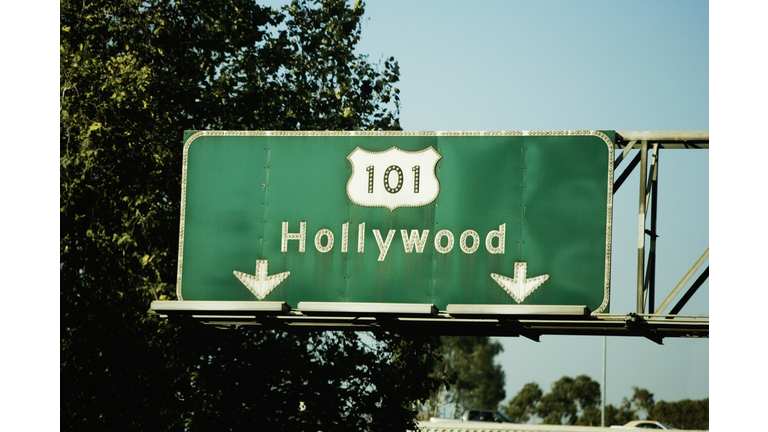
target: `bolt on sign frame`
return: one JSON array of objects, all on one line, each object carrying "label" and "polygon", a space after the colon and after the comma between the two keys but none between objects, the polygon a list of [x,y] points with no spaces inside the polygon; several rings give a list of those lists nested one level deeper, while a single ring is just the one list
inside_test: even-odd
[{"label": "bolt on sign frame", "polygon": [[[614,186],[613,169],[639,140],[647,150],[648,132],[574,131],[453,132],[378,132],[190,131],[185,134],[178,278],[176,302],[153,301],[151,310],[163,316],[193,317],[200,322],[221,326],[252,325],[393,330],[419,333],[521,335],[537,340],[540,334],[625,334],[654,336],[656,331],[641,315],[609,314],[612,196],[637,162],[633,162]],[[700,320],[665,320],[666,335],[676,336],[700,332]],[[639,283],[646,295],[653,276]],[[623,148],[624,152],[614,161],[614,148]]]}]

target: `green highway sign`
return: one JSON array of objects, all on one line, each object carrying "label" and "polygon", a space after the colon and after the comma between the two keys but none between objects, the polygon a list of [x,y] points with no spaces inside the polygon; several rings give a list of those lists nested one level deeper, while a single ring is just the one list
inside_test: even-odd
[{"label": "green highway sign", "polygon": [[594,312],[608,312],[613,179],[613,131],[505,132],[370,132],[192,131],[185,133],[177,294],[180,300],[217,301],[280,301],[294,307],[300,302],[395,303],[433,304],[442,311],[450,305],[584,305]]}]

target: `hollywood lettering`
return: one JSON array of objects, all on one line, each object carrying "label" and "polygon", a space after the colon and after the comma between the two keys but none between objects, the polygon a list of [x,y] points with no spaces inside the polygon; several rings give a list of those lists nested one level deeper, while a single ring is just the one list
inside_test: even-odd
[{"label": "hollywood lettering", "polygon": [[[428,244],[433,245],[435,250],[440,253],[446,254],[452,251],[456,243],[461,251],[466,254],[476,253],[480,248],[480,235],[477,231],[470,229],[464,230],[456,241],[453,232],[447,229],[443,229],[433,234],[430,242],[430,230],[415,230],[399,229],[400,236],[396,235],[398,230],[391,229],[384,235],[377,229],[371,229],[379,251],[378,261],[384,261],[388,252],[395,242],[396,237],[400,239],[405,253],[423,253]],[[298,232],[292,232],[288,222],[284,220],[282,224],[281,243],[281,252],[287,252],[295,246],[299,253],[305,253],[306,249],[307,227],[307,222],[300,222]],[[490,230],[485,236],[485,249],[492,254],[505,254],[505,231],[506,223],[499,225],[499,230]],[[334,249],[336,236],[329,228],[322,228],[315,233],[314,244],[316,250],[321,253],[328,253]],[[350,222],[341,225],[341,238],[340,251],[348,254],[350,247]],[[366,223],[359,223],[357,229],[357,238],[355,244],[357,253],[365,253],[365,243]]]}]

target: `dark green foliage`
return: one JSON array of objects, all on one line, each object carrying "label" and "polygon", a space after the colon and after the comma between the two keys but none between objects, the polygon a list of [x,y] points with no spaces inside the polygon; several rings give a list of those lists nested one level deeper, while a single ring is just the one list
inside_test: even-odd
[{"label": "dark green foliage", "polygon": [[649,412],[649,418],[679,429],[709,430],[709,398],[698,400],[692,400],[686,399],[675,402],[658,401]]},{"label": "dark green foliage", "polygon": [[[620,426],[625,424],[630,421],[638,419],[637,413],[631,409],[630,404],[622,403],[619,407],[615,407],[611,404],[607,404],[605,409],[606,413],[605,416],[605,425],[608,426],[616,425]],[[593,425],[599,425],[599,419],[598,422],[593,423]],[[579,423],[583,425],[587,423]]]},{"label": "dark green foliage", "polygon": [[424,383],[420,380],[403,378],[415,373],[427,373],[421,366],[434,345],[386,334],[376,335],[377,341],[368,340],[369,349],[360,349],[360,335],[354,332],[313,333],[308,334],[205,330],[185,330],[195,341],[186,345],[201,362],[193,368],[192,384],[182,398],[190,403],[184,407],[191,412],[188,422],[190,431],[223,430],[237,431],[255,427],[265,430],[373,430],[402,429],[412,421],[415,414],[407,402],[421,394]]},{"label": "dark green foliage", "polygon": [[320,422],[336,429],[403,428],[414,418],[410,402],[425,398],[436,384],[428,379],[438,340],[408,339],[382,333],[371,351],[355,334],[289,334],[259,331],[209,332],[160,320],[148,314],[151,300],[175,299],[183,131],[204,129],[353,130],[399,129],[398,65],[391,58],[376,66],[352,52],[359,38],[363,4],[349,5],[343,0],[297,1],[282,11],[266,10],[250,0],[78,2],[65,0],[60,3],[60,239],[61,427],[66,430],[233,430],[256,424],[270,424],[269,429],[300,429]]},{"label": "dark green foliage", "polygon": [[[623,425],[630,421],[638,419],[637,411],[633,409],[630,403],[625,397],[622,403],[618,408],[608,403],[605,408],[605,426],[618,425]],[[585,408],[575,424],[586,426],[600,426],[602,421],[601,417],[602,415],[600,407],[595,406]]]},{"label": "dark green foliage", "polygon": [[[644,412],[647,415],[643,418],[647,418],[647,416],[651,411],[655,405],[653,392],[651,394],[648,390],[636,387],[632,387],[633,393],[631,400],[631,404],[635,407],[635,411],[637,411],[639,416],[640,412]],[[624,400],[625,405],[627,400]]]},{"label": "dark green foliage", "polygon": [[[641,416],[642,412],[649,414],[654,405],[654,395],[647,390],[632,386],[633,393],[631,399],[623,398],[620,407],[615,407],[609,403],[606,407],[606,426],[615,425],[623,425],[632,420],[647,419],[649,416]],[[588,424],[586,423],[577,423],[580,424]]]},{"label": "dark green foliage", "polygon": [[551,392],[542,397],[537,409],[538,415],[543,418],[543,424],[562,424],[575,425],[578,419],[578,412],[596,406],[600,403],[600,385],[584,374],[573,379],[566,376],[553,383]]},{"label": "dark green foliage", "polygon": [[508,404],[503,411],[505,415],[515,422],[520,423],[526,423],[530,420],[536,420],[537,407],[542,397],[543,393],[538,384],[532,382],[526,384],[520,391]]},{"label": "dark green foliage", "polygon": [[582,412],[575,423],[575,425],[584,426],[601,426],[601,419],[602,413],[600,407],[587,406]]},{"label": "dark green foliage", "polygon": [[[535,424],[535,414],[543,418],[543,424],[566,424],[588,426],[600,426],[602,414],[600,404],[600,385],[584,374],[575,379],[565,376],[553,383],[551,392],[543,396],[536,382],[526,384],[504,409],[504,413],[515,422],[526,423],[533,418]],[[633,393],[631,399],[623,398],[619,408],[607,403],[605,410],[605,427],[616,425],[621,426],[633,420],[642,419],[640,414],[646,413],[643,419],[655,420],[680,429],[708,430],[709,426],[708,418],[709,410],[708,399],[691,401],[686,399],[676,402],[654,402],[654,394],[643,388],[632,387]]]},{"label": "dark green foliage", "polygon": [[466,409],[497,409],[498,405],[505,397],[504,383],[505,375],[500,365],[494,363],[494,359],[503,349],[499,341],[493,341],[488,337],[460,336],[443,336],[441,350],[442,362],[436,365],[432,376],[442,380],[443,385],[434,391],[422,406],[422,418],[445,416],[445,407],[452,406],[454,417],[459,417]]}]

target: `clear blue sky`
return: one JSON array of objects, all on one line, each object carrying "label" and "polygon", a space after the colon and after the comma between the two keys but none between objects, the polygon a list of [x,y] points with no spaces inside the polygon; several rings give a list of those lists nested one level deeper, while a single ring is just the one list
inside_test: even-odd
[{"label": "clear blue sky", "polygon": [[[359,52],[374,61],[394,55],[401,69],[401,125],[406,130],[538,130],[595,129],[663,131],[674,130],[709,130],[709,3],[701,1],[477,1],[410,1],[368,1]],[[657,306],[709,245],[709,150],[666,150],[660,156]],[[663,347],[642,338],[608,337],[606,402],[617,405],[632,393],[632,385],[649,389],[657,400],[701,399],[709,396],[709,339],[665,339]],[[498,357],[507,375],[506,392],[509,400],[528,382],[537,382],[545,392],[559,377],[585,374],[601,381],[603,337],[545,336],[537,343],[524,338],[500,338],[505,352]],[[635,311],[638,179],[636,172],[615,196],[611,312]],[[709,284],[705,283],[681,313],[709,314]]]}]

